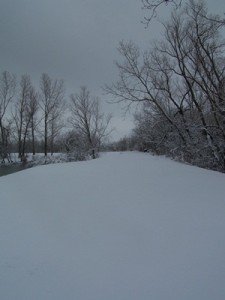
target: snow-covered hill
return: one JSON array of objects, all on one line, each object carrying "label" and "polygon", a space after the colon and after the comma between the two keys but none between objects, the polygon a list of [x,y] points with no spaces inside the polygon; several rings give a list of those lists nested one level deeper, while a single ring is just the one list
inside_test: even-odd
[{"label": "snow-covered hill", "polygon": [[109,153],[96,160],[91,161],[52,165],[38,167],[0,178],[0,299],[5,300],[174,300],[223,300],[225,296],[225,175],[218,173],[180,164],[161,157],[153,157],[148,154],[134,153]]}]

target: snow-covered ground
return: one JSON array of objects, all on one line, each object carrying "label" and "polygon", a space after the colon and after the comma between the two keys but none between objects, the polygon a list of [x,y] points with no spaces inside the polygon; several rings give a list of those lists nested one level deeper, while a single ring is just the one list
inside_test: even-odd
[{"label": "snow-covered ground", "polygon": [[164,158],[138,153],[107,153],[99,159],[90,161],[40,166],[0,178],[0,299],[5,300],[181,300],[225,300],[225,175],[177,163]]}]

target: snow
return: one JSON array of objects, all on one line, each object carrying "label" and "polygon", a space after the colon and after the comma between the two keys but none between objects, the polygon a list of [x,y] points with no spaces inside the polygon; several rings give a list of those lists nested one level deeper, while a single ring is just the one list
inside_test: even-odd
[{"label": "snow", "polygon": [[158,157],[140,153],[107,153],[97,160],[40,166],[0,178],[0,298],[4,300],[73,300],[176,300],[220,300],[225,298],[225,175],[174,162],[162,157]]}]

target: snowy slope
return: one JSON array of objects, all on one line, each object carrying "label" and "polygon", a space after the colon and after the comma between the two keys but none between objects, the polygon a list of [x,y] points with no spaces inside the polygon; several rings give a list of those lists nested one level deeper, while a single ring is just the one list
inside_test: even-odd
[{"label": "snowy slope", "polygon": [[139,153],[109,153],[96,160],[84,162],[42,166],[0,178],[0,299],[5,300],[172,300],[225,300],[225,175],[181,164],[162,158]]}]

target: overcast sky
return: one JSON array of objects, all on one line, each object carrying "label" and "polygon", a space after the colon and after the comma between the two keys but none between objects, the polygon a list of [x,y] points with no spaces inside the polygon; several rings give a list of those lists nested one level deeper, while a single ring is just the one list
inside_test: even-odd
[{"label": "overcast sky", "polygon": [[[117,79],[117,71],[113,61],[118,59],[117,48],[120,40],[132,40],[143,49],[149,46],[152,39],[157,37],[160,32],[159,23],[154,21],[149,28],[145,29],[141,21],[147,13],[141,9],[141,0],[0,0],[0,72],[5,70],[15,73],[18,77],[22,74],[29,74],[35,85],[38,85],[41,74],[45,72],[55,79],[64,79],[68,93],[79,92],[80,86],[86,85],[93,95],[100,96],[103,102],[103,107],[106,112],[111,112],[114,116],[113,126],[116,127],[113,138],[117,138],[129,133],[132,126],[129,115],[125,118],[118,105],[106,104],[106,96],[102,95],[101,87],[105,84],[109,84]],[[217,12],[225,11],[225,5],[224,0],[207,0],[210,11]],[[165,5],[161,10],[162,15],[166,13],[169,8]]]}]

